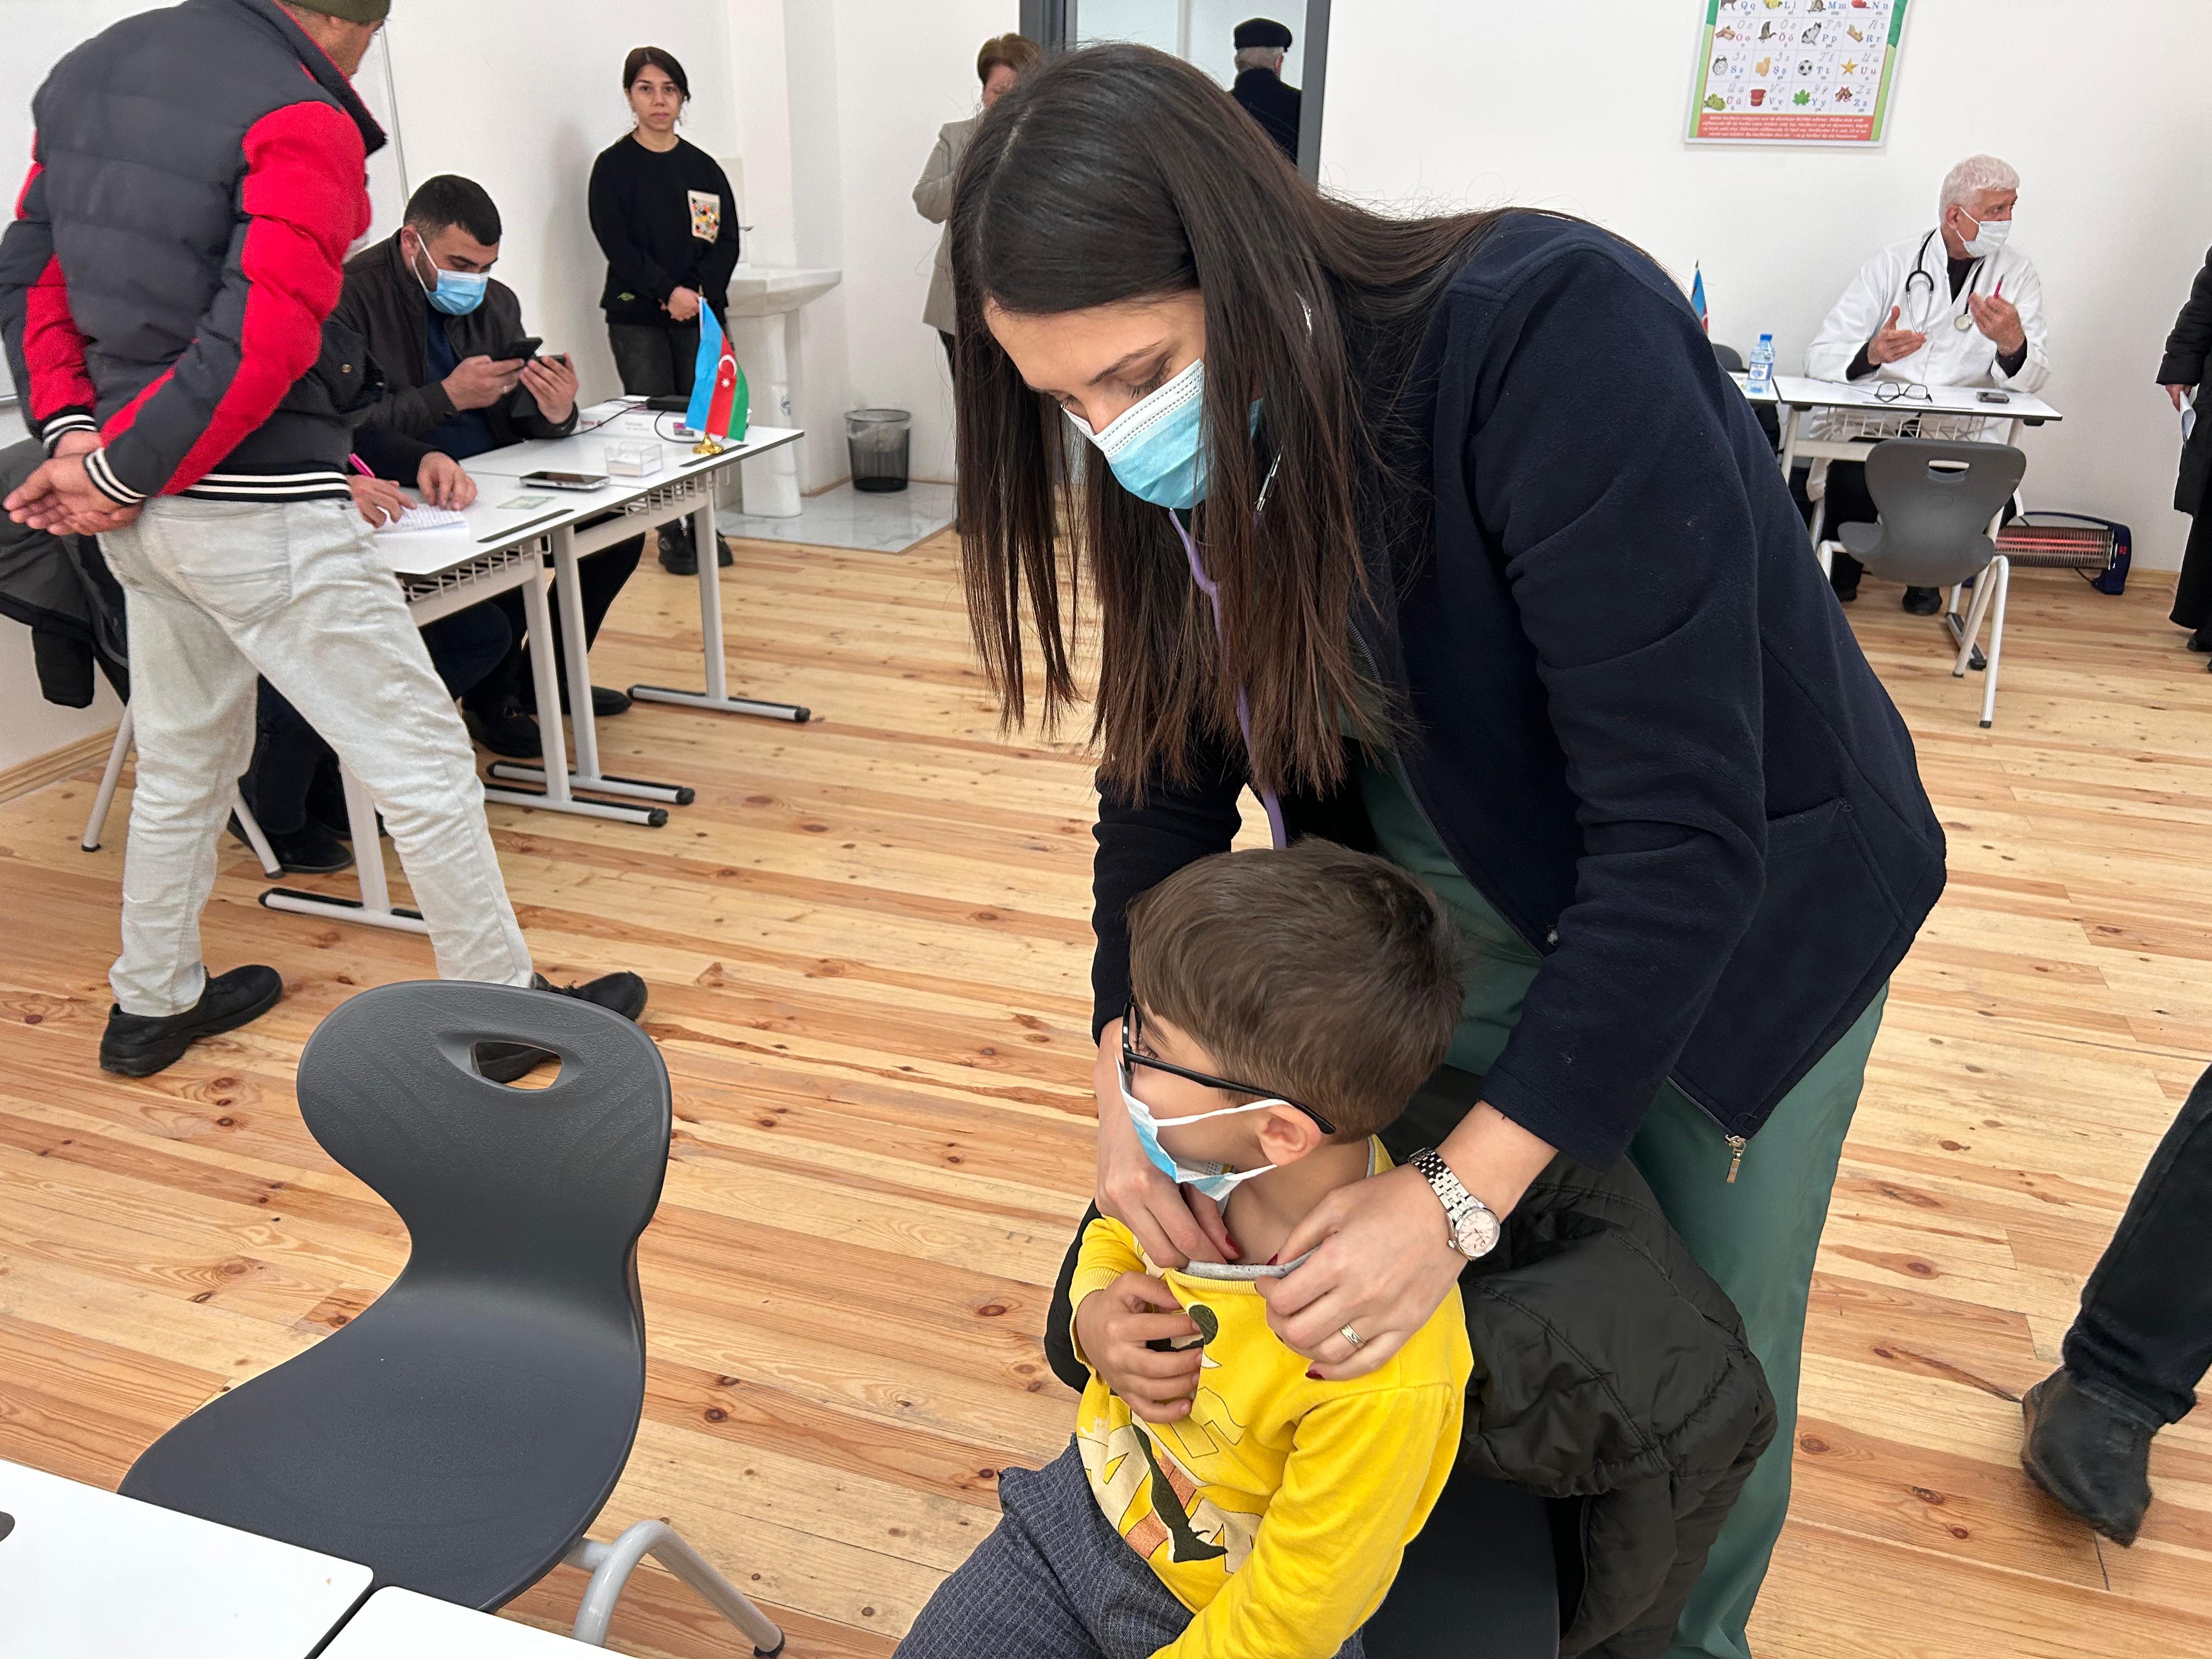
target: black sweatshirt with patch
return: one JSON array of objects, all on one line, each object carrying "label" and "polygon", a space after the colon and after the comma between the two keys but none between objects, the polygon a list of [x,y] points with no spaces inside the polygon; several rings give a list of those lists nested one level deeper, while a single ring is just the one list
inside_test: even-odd
[{"label": "black sweatshirt with patch", "polygon": [[601,304],[610,323],[666,325],[672,321],[662,305],[678,287],[692,288],[720,317],[726,312],[728,281],[739,257],[739,236],[733,192],[723,168],[705,151],[682,139],[672,151],[657,154],[626,135],[597,157],[589,185],[589,216],[592,231],[610,264]]}]

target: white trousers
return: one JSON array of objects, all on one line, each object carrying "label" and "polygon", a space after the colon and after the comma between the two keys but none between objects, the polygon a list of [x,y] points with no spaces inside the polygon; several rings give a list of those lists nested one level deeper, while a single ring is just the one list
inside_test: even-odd
[{"label": "white trousers", "polygon": [[[256,735],[257,675],[265,677],[325,738],[382,810],[430,934],[441,976],[526,986],[532,967],[497,866],[470,741],[389,570],[374,554],[368,526],[348,501],[246,504],[162,497],[150,502],[133,526],[102,538],[107,561],[125,592],[137,760],[124,880],[122,951],[109,976],[118,1006],[130,1014],[164,1017],[192,1008],[205,987],[198,920],[210,893],[234,784],[249,763]],[[356,856],[380,856],[374,842]]]}]

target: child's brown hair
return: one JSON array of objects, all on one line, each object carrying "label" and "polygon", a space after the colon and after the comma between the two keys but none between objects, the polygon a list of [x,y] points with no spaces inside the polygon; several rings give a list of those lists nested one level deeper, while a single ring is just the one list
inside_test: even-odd
[{"label": "child's brown hair", "polygon": [[1455,930],[1448,913],[1425,884],[1387,860],[1311,840],[1286,849],[1218,854],[1185,866],[1133,902],[1128,912],[1132,995],[1140,1008],[1175,1024],[1210,1051],[1223,1075],[1280,1094],[1328,1117],[1343,1140],[1376,1133],[1395,1120],[1416,1089],[1443,1060],[1462,1006]]}]

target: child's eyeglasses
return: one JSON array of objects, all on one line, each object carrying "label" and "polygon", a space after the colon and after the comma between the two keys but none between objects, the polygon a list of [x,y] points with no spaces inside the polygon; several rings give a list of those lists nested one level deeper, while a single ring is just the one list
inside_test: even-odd
[{"label": "child's eyeglasses", "polygon": [[1327,1136],[1338,1133],[1336,1127],[1321,1113],[1273,1090],[1259,1088],[1186,1068],[1139,1052],[1136,1045],[1141,1039],[1141,1015],[1133,1001],[1124,1012],[1121,1042],[1121,1061],[1125,1078],[1132,1066],[1141,1066],[1214,1089],[1285,1102],[1307,1115]]}]

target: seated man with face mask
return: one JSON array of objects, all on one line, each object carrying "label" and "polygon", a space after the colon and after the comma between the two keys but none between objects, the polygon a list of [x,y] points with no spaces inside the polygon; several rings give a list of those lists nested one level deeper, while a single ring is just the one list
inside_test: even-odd
[{"label": "seated man with face mask", "polygon": [[[1806,374],[1814,380],[1857,381],[1875,378],[1924,386],[1985,386],[2035,392],[2050,377],[2039,275],[2027,255],[2008,243],[2021,181],[2015,170],[1996,156],[1979,154],[1954,166],[1942,185],[1937,227],[1875,252],[1838,301],[1807,353]],[[1826,526],[1877,519],[1860,461],[1814,462],[1805,483],[1808,494],[1826,497]],[[1893,434],[1969,439],[1996,436],[2004,422],[1971,416],[1916,416],[1901,402]],[[1857,561],[1838,550],[1831,579],[1840,600],[1855,599],[1863,568]],[[1937,589],[1907,588],[1903,608],[1930,616],[1941,606]],[[1823,410],[1811,435],[1828,437],[1834,416]]]},{"label": "seated man with face mask", "polygon": [[[496,207],[481,186],[465,178],[444,174],[425,182],[410,199],[401,230],[349,260],[335,319],[360,333],[387,390],[367,420],[459,461],[520,441],[564,437],[575,428],[578,380],[566,356],[501,357],[526,335],[520,303],[513,291],[488,274],[499,258],[502,229]],[[525,621],[520,596],[509,593],[490,602],[505,610],[516,647],[463,701],[471,732],[496,754],[531,759],[541,752],[528,702],[532,683],[524,646]],[[583,560],[581,601],[588,643],[639,560],[641,535]],[[600,717],[623,713],[630,701],[621,691],[593,688],[593,709]]]}]

